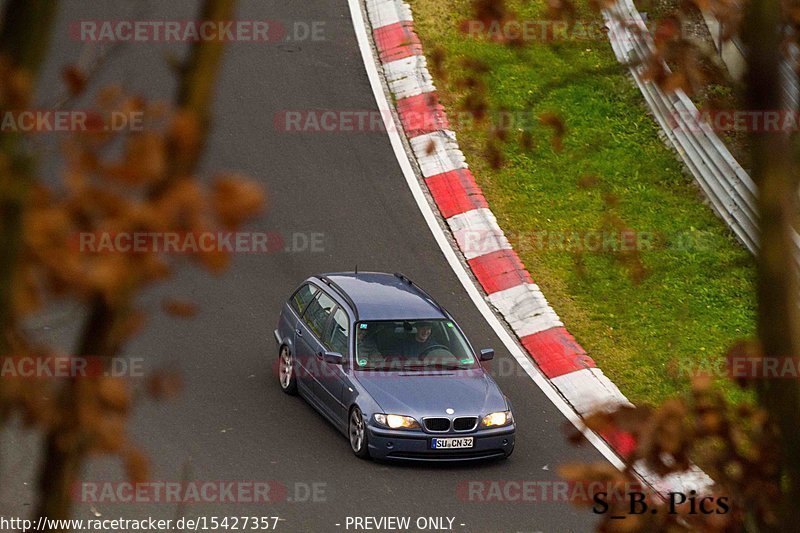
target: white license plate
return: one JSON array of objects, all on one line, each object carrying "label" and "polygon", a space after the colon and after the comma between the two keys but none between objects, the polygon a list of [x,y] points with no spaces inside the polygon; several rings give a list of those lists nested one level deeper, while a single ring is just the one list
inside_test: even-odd
[{"label": "white license plate", "polygon": [[465,437],[463,438],[433,438],[431,445],[432,449],[461,449],[474,447],[474,437]]}]

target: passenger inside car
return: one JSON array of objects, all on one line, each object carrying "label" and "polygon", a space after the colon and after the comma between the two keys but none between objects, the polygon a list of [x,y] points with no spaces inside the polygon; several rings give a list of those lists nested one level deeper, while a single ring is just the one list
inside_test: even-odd
[{"label": "passenger inside car", "polygon": [[368,363],[373,363],[385,360],[375,338],[376,334],[380,332],[376,329],[374,332],[367,329],[367,324],[360,324],[357,333],[357,363],[362,366]]}]

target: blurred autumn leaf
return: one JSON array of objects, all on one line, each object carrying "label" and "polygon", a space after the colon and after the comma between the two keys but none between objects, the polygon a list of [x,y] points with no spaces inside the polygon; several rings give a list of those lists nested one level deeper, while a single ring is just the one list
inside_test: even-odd
[{"label": "blurred autumn leaf", "polygon": [[[222,43],[194,42],[179,76],[179,90],[174,106],[128,94],[119,85],[98,89],[91,117],[140,113],[144,127],[115,131],[95,121],[87,131],[73,131],[63,145],[63,174],[61,180],[39,179],[35,172],[36,157],[19,133],[0,132],[0,287],[0,357],[48,358],[54,351],[29,339],[22,325],[27,318],[58,301],[68,299],[85,305],[87,312],[74,352],[76,357],[97,357],[105,366],[146,323],[147,313],[136,306],[136,297],[144,288],[168,279],[187,259],[214,273],[221,273],[231,260],[224,251],[171,255],[155,248],[135,253],[109,253],[80,246],[82,236],[234,231],[266,209],[266,193],[257,181],[239,174],[219,171],[208,188],[200,184],[195,172],[209,131],[213,90],[222,57]],[[97,453],[118,455],[131,481],[146,480],[149,468],[146,456],[130,442],[126,427],[137,397],[126,379],[101,376],[88,378],[8,380],[0,383],[0,413],[3,421],[14,415],[45,433],[36,515],[53,519],[70,517],[70,490],[86,457]],[[38,70],[45,54],[58,2],[46,0],[11,0],[6,3],[0,35],[0,112],[29,108]],[[145,392],[157,399],[169,398],[181,389],[180,377],[173,371],[162,371],[149,376]],[[86,93],[92,81],[88,73],[70,64],[61,71],[68,99]],[[224,21],[233,17],[235,2],[228,0],[205,0],[200,18]],[[163,303],[164,312],[189,319],[197,313],[195,304],[173,298]]]}]

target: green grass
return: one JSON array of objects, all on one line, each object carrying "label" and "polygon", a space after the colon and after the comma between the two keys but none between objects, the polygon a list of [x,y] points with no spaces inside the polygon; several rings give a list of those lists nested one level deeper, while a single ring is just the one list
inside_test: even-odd
[{"label": "green grass", "polygon": [[[445,51],[445,76],[435,80],[443,102],[451,114],[462,109],[466,93],[460,81],[470,74],[463,64],[465,57],[480,60],[492,67],[484,76],[491,110],[506,109],[512,112],[555,113],[562,117],[567,129],[561,153],[551,147],[552,129],[536,122],[532,127],[534,145],[525,150],[515,130],[502,146],[505,166],[493,169],[486,156],[487,127],[455,127],[462,148],[501,226],[509,235],[530,272],[564,322],[597,363],[634,403],[655,403],[688,389],[689,373],[676,370],[714,364],[734,341],[755,334],[754,261],[704,202],[690,176],[684,174],[676,155],[660,140],[658,127],[646,109],[641,95],[618,64],[606,40],[564,41],[552,44],[529,42],[523,49],[462,35],[458,25],[470,16],[470,0],[411,0],[416,27],[430,60],[434,49]],[[619,225],[652,235],[653,246],[637,255],[646,275],[638,279],[625,254],[617,252],[585,252],[580,254],[530,240],[538,232],[611,232]],[[508,2],[520,20],[541,20],[544,2]],[[719,383],[732,400],[746,397],[731,384]],[[582,179],[589,174],[598,177],[597,184],[587,187]],[[578,17],[600,19],[596,14],[583,10]]]}]

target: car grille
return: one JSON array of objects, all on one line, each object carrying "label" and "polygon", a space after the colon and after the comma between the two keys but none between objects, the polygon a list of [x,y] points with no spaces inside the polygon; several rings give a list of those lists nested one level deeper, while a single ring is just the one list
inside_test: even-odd
[{"label": "car grille", "polygon": [[450,421],[448,418],[438,417],[432,417],[430,418],[426,418],[422,421],[424,421],[425,427],[428,431],[435,432],[446,432],[450,430]]},{"label": "car grille", "polygon": [[482,450],[478,451],[444,452],[430,453],[432,452],[391,452],[387,457],[393,459],[399,459],[423,461],[450,461],[459,460],[457,461],[497,458],[504,457],[506,453],[502,450]]},{"label": "car grille", "polygon": [[470,431],[474,429],[477,425],[478,420],[477,417],[456,417],[453,422],[453,429],[456,431]]}]

